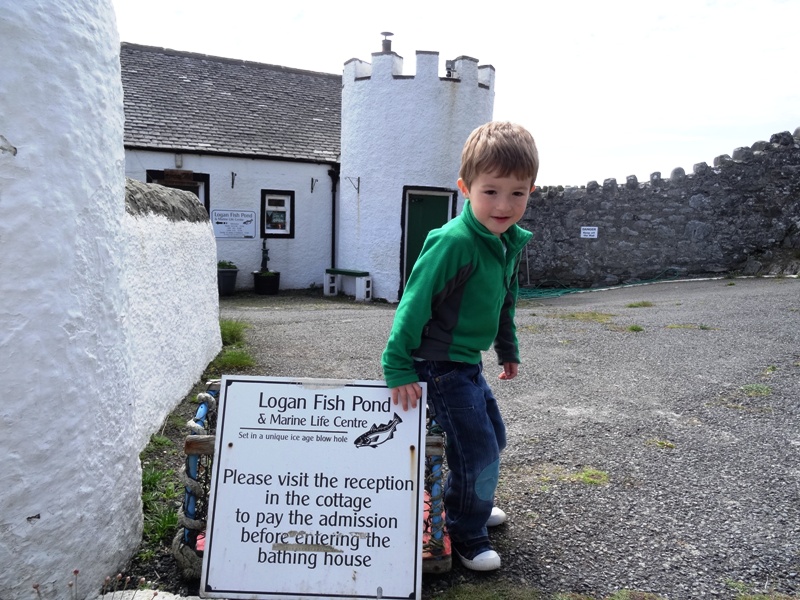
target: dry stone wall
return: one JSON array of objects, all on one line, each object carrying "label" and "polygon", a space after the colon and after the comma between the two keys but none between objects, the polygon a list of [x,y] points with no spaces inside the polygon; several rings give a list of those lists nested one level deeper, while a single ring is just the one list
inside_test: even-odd
[{"label": "dry stone wall", "polygon": [[596,287],[678,276],[739,273],[749,275],[800,273],[800,127],[794,133],[784,132],[772,135],[769,142],[760,141],[716,158],[713,166],[697,163],[690,174],[677,167],[666,180],[656,171],[647,182],[640,182],[632,175],[621,185],[614,179],[607,179],[601,185],[593,181],[582,187],[544,187],[531,194],[525,216],[519,224],[534,233],[521,263],[521,285],[541,286]]}]

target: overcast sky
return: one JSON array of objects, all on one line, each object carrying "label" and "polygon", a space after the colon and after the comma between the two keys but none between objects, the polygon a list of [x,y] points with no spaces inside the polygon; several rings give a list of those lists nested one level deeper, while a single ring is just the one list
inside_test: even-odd
[{"label": "overcast sky", "polygon": [[408,0],[399,2],[308,0],[113,0],[122,41],[338,74],[350,57],[370,61],[372,52],[381,51],[381,31],[393,31],[393,50],[404,58],[404,74],[413,75],[416,50],[439,51],[442,75],[445,60],[466,54],[496,68],[495,119],[516,121],[530,129],[537,141],[542,165],[538,185],[580,185],[613,177],[621,184],[629,174],[644,182],[656,170],[666,177],[679,165],[689,173],[696,162],[712,164],[715,157],[800,126],[800,44],[796,38],[800,15],[800,0],[513,0],[472,1]]}]

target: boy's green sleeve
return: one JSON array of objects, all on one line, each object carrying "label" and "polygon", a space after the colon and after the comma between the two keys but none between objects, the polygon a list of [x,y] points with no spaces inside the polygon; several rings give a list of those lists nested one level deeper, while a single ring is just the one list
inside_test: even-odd
[{"label": "boy's green sleeve", "polygon": [[387,385],[392,388],[418,381],[418,377],[413,365],[412,353],[420,346],[423,331],[432,314],[432,299],[458,271],[460,263],[468,261],[448,236],[441,235],[437,229],[427,237],[420,255],[416,262],[395,314],[393,326],[382,356],[382,367]]},{"label": "boy's green sleeve", "polygon": [[515,266],[514,274],[511,279],[508,291],[507,291],[501,311],[500,316],[498,332],[494,344],[494,348],[498,358],[498,364],[511,363],[520,363],[518,341],[516,334],[515,315],[515,310],[518,291],[518,272]]}]

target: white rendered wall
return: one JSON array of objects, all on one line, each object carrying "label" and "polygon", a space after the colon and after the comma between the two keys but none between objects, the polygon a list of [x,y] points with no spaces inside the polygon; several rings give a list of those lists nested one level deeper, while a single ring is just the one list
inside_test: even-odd
[{"label": "white rendered wall", "polygon": [[0,378],[5,396],[0,408],[0,598],[31,598],[35,582],[44,598],[73,598],[65,585],[79,568],[79,598],[95,594],[105,576],[118,572],[139,545],[142,525],[140,452],[172,408],[183,398],[220,347],[216,282],[216,249],[209,222],[179,222],[154,214],[127,214],[125,206],[122,90],[119,65],[119,41],[109,0],[31,0],[0,3],[0,276]]},{"label": "white rendered wall", "polygon": [[[404,186],[427,186],[456,190],[461,151],[468,135],[476,127],[491,120],[494,95],[494,68],[479,67],[476,60],[464,56],[456,60],[456,79],[439,78],[439,55],[434,52],[417,52],[416,75],[401,77],[403,60],[396,53],[373,53],[372,65],[356,59],[346,62],[343,77],[342,117],[341,197],[338,221],[337,267],[366,270],[372,274],[375,297],[397,302],[400,283],[401,214]],[[360,192],[353,186],[360,181]]]},{"label": "white rendered wall", "polygon": [[219,309],[216,275],[216,251],[210,222],[173,221],[155,213],[139,216],[126,214],[124,221],[127,249],[123,280],[131,299],[125,319],[129,355],[132,359],[131,374],[135,396],[132,413],[135,429],[131,434],[132,452],[138,454],[147,444],[153,432],[159,429],[165,418],[200,378],[205,368],[220,350]]},{"label": "white rendered wall", "polygon": [[139,461],[130,441],[134,428],[130,413],[134,403],[123,321],[130,307],[122,284],[124,197],[122,132],[123,118],[118,39],[111,0],[30,0],[2,3],[0,11],[0,141],[6,148],[0,151],[0,374],[5,398],[0,405],[0,445],[3,461],[0,477],[0,598],[31,598],[31,585],[38,581],[50,597],[61,597],[74,568],[80,569],[84,582],[97,582],[128,557],[138,543],[141,529]]},{"label": "white rendered wall", "polygon": [[[300,289],[323,285],[324,270],[331,265],[332,209],[331,179],[328,173],[331,165],[187,154],[183,153],[181,159],[182,169],[208,174],[210,181],[210,210],[238,210],[255,211],[258,225],[261,203],[261,189],[286,190],[295,192],[295,237],[291,239],[267,238],[270,260],[268,269],[281,272],[281,289]],[[261,241],[258,226],[255,239],[217,239],[218,260],[230,260],[238,266],[237,289],[253,289],[252,271],[261,269]],[[146,182],[146,170],[176,169],[174,153],[128,150],[126,154],[126,176]],[[231,172],[237,174],[231,187]],[[311,189],[311,179],[315,180],[313,193]]]}]

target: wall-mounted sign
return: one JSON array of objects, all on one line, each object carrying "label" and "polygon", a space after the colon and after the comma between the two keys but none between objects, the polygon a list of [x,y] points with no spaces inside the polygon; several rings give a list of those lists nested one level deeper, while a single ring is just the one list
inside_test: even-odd
[{"label": "wall-mounted sign", "polygon": [[256,237],[256,211],[215,210],[211,210],[211,217],[214,233],[216,238],[228,238],[251,239]]},{"label": "wall-mounted sign", "polygon": [[580,238],[598,238],[598,227],[581,227]]},{"label": "wall-mounted sign", "polygon": [[404,411],[393,405],[385,383],[376,381],[328,382],[324,380],[225,376],[222,381],[200,593],[203,597],[293,599],[346,598],[421,599],[422,521],[425,438],[424,397],[415,410]]}]

